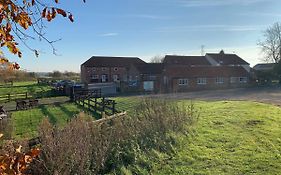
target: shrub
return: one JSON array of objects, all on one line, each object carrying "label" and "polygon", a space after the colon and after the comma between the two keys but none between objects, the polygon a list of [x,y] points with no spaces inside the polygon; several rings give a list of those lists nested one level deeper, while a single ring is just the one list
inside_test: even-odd
[{"label": "shrub", "polygon": [[[41,126],[40,131],[41,147],[42,149],[39,160],[33,164],[33,174],[104,174],[114,172],[118,174],[123,173],[130,174],[131,170],[133,174],[141,174],[140,166],[148,171],[151,167],[143,155],[154,150],[171,154],[173,153],[173,144],[176,142],[171,133],[181,133],[186,132],[187,128],[194,122],[193,116],[193,107],[180,106],[174,102],[165,100],[144,99],[135,112],[135,115],[127,116],[112,117],[109,119],[102,119],[102,121],[93,122],[91,118],[81,114],[68,123],[66,127],[62,128],[54,127],[45,119]],[[132,168],[127,169],[128,165]]]}]

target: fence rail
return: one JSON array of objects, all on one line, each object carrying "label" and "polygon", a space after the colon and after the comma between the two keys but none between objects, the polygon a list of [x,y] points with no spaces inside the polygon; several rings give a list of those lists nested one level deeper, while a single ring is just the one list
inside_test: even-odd
[{"label": "fence rail", "polygon": [[116,109],[116,104],[115,100],[104,98],[106,97],[102,97],[101,90],[102,89],[96,89],[94,90],[82,90],[74,92],[73,97],[73,101],[77,104],[82,106],[88,110],[88,111],[103,114],[101,113],[105,113],[107,115],[113,115],[119,112]]},{"label": "fence rail", "polygon": [[80,105],[87,109],[88,111],[103,114],[101,113],[105,113],[107,115],[113,115],[119,112],[116,109],[116,104],[115,100],[107,99],[104,97],[100,98],[96,98],[76,99],[76,104]]},{"label": "fence rail", "polygon": [[0,95],[0,103],[9,102],[19,100],[31,98],[37,98],[50,97],[62,95],[60,93],[56,93],[56,91],[51,90],[49,91],[40,91],[32,93],[30,92],[14,93],[7,93],[9,94]]}]

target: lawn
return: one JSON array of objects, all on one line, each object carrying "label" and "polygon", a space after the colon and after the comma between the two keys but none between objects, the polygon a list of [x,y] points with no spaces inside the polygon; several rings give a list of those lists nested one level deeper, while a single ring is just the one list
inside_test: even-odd
[{"label": "lawn", "polygon": [[196,102],[196,106],[200,113],[199,120],[194,129],[194,133],[187,136],[181,136],[177,138],[178,142],[178,146],[176,150],[176,154],[173,158],[165,159],[159,159],[153,168],[152,174],[262,174],[281,174],[281,108],[271,105],[252,102],[238,101],[220,101],[218,102]]},{"label": "lawn", "polygon": [[[29,139],[37,136],[38,127],[41,122],[43,118],[47,116],[50,122],[58,126],[62,126],[70,119],[75,115],[82,111],[86,111],[87,110],[73,103],[66,103],[59,105],[42,105],[38,108],[31,109],[22,111],[13,112],[12,115],[13,126],[14,130],[13,133],[13,137],[17,139],[29,138]],[[127,111],[132,114],[133,109],[141,100],[138,98],[113,98],[117,101],[116,109],[119,111]],[[100,115],[95,114],[91,113],[93,115],[93,119],[100,118]]]},{"label": "lawn", "polygon": [[[176,138],[175,154],[171,156],[163,153],[151,154],[143,155],[151,166],[150,174],[281,174],[281,108],[271,105],[254,102],[240,101],[220,101],[212,102],[194,101],[195,107],[200,115],[198,120],[193,127],[192,132],[187,135],[178,135]],[[82,109],[70,103],[59,106],[41,106],[40,108],[27,111],[21,111],[13,113],[13,118],[15,129],[13,135],[17,138],[30,138],[36,136],[38,124],[40,123],[44,116],[48,116],[49,120],[54,124],[61,126],[74,115],[80,112]],[[120,98],[115,98],[118,110],[126,110],[131,114],[142,99],[133,97]],[[177,103],[186,105],[190,104],[190,101],[181,101]],[[154,157],[147,157],[150,155],[154,155]]]},{"label": "lawn", "polygon": [[2,95],[18,93],[26,93],[24,92],[32,93],[44,91],[48,91],[51,90],[51,87],[47,85],[38,85],[37,82],[15,82],[13,86],[9,87],[5,87],[5,86],[0,87],[0,96]]},{"label": "lawn", "polygon": [[70,119],[75,115],[76,115],[83,110],[74,104],[70,103],[64,103],[66,104],[58,105],[42,105],[38,108],[22,111],[13,112],[12,114],[13,130],[13,137],[17,139],[30,138],[36,137],[38,128],[44,117],[47,117],[51,123],[58,126],[62,126]]},{"label": "lawn", "polygon": [[24,95],[27,91],[28,94],[28,97],[32,97],[29,95],[33,94],[40,93],[40,95],[46,95],[51,92],[51,87],[47,85],[38,85],[37,82],[15,82],[13,86],[9,87],[1,86],[0,89],[0,102],[1,100],[5,100],[7,99],[7,95],[10,94],[12,99],[19,98],[23,98],[26,96]]}]

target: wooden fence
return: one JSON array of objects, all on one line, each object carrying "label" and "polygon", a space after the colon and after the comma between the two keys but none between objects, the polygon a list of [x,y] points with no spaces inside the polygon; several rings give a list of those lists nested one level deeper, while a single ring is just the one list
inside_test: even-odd
[{"label": "wooden fence", "polygon": [[2,95],[0,95],[0,103],[8,102],[12,101],[23,100],[21,99],[38,98],[42,98],[46,97],[59,96],[64,95],[62,94],[52,90],[49,91],[40,91],[32,93],[28,92],[16,93],[10,93]]},{"label": "wooden fence", "polygon": [[0,102],[7,102],[14,101],[20,99],[26,99],[32,97],[32,95],[27,92],[23,92],[25,93],[15,93],[11,94],[11,93],[3,95],[0,95]]},{"label": "wooden fence", "polygon": [[74,95],[73,100],[74,100],[76,104],[80,105],[87,109],[88,111],[102,114],[104,113],[107,115],[113,115],[119,112],[116,109],[116,104],[115,100],[109,99],[101,96],[101,91],[100,89],[96,89],[94,90],[86,90],[74,92]]}]

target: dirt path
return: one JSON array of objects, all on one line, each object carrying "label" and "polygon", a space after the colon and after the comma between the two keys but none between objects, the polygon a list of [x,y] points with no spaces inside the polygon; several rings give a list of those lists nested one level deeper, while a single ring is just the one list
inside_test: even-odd
[{"label": "dirt path", "polygon": [[253,88],[233,89],[223,90],[201,91],[193,92],[181,93],[167,94],[155,95],[153,96],[160,97],[176,99],[186,99],[207,100],[245,100],[254,101],[273,104],[279,106],[281,106],[281,87],[272,87],[268,88],[260,87],[258,88]]}]

